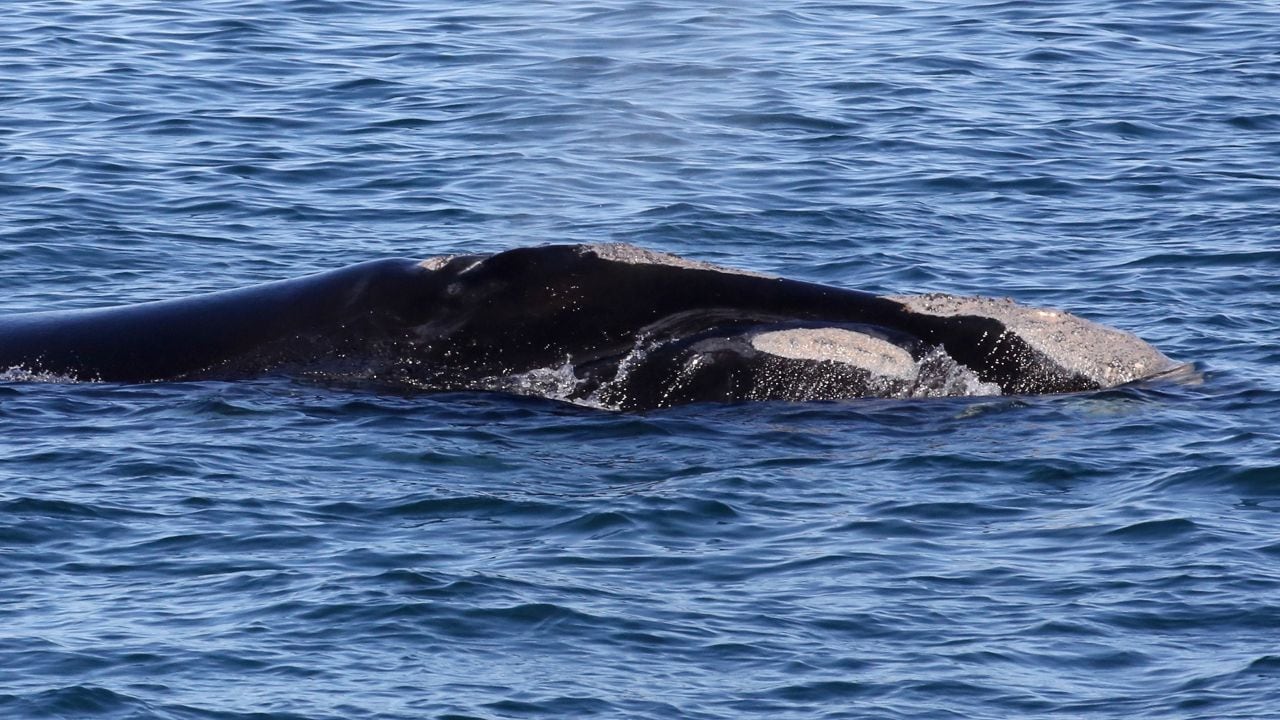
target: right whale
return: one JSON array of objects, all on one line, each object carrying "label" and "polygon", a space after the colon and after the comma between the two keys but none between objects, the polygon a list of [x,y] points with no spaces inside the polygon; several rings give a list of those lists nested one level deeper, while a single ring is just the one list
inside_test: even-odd
[{"label": "right whale", "polygon": [[0,369],[10,381],[30,377],[125,382],[235,379],[270,374],[287,374],[435,391],[490,390],[536,395],[609,409],[642,410],[703,401],[814,400],[1079,392],[1116,386],[1168,372],[1179,365],[1130,333],[1096,324],[1061,311],[1026,307],[1010,300],[946,295],[884,296],[735,270],[619,243],[521,248],[493,254],[378,261],[293,280],[167,301],[87,310],[20,314],[0,318]]}]

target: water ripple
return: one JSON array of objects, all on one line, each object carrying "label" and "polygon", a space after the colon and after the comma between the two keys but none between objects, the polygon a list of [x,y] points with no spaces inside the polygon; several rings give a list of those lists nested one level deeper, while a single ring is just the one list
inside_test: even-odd
[{"label": "water ripple", "polygon": [[228,718],[623,717],[1272,717],[1275,704],[1277,433],[1280,391],[1275,338],[1280,65],[1277,9],[1257,2],[887,4],[485,3],[218,0],[198,5],[96,1],[15,5],[0,28],[0,261],[6,311],[84,307],[171,297],[300,275],[374,257],[492,251],[541,242],[621,240],[730,265],[872,291],[1004,294],[1127,328],[1196,367],[1189,382],[1063,397],[697,406],[623,418],[531,399],[469,393],[423,396],[270,378],[252,382],[115,386],[7,376],[0,386],[0,713],[6,717]]}]

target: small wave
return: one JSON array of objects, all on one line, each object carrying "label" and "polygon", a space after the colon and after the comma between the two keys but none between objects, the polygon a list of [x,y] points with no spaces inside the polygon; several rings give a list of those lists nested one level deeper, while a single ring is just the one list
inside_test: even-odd
[{"label": "small wave", "polygon": [[1192,521],[1185,518],[1170,518],[1158,520],[1150,520],[1136,523],[1110,531],[1106,535],[1118,538],[1143,541],[1182,540],[1198,531],[1198,526]]}]

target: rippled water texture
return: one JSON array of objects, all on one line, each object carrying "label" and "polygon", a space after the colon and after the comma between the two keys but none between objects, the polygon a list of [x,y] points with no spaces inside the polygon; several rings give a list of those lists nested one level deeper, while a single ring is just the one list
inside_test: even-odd
[{"label": "rippled water texture", "polygon": [[617,414],[495,394],[413,395],[276,378],[237,383],[111,385],[0,382],[0,716],[8,718],[1013,718],[1280,718],[1280,479],[1277,315],[1280,293],[1280,10],[1264,2],[829,3],[599,2],[83,2],[10,3],[0,29],[0,311],[73,308],[164,298],[288,277],[379,257],[494,251],[543,242],[621,241],[719,263],[877,292],[1005,295],[1127,329],[1202,371],[1203,381],[1057,397],[701,405],[645,414]]}]

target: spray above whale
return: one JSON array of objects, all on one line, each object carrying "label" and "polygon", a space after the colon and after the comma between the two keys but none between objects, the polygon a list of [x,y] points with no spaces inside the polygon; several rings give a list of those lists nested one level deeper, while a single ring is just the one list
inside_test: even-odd
[{"label": "spray above whale", "polygon": [[1056,310],[1031,308],[1003,299],[943,295],[885,296],[756,274],[619,244],[526,247],[493,254],[373,261],[311,276],[180,299],[97,309],[27,313],[0,317],[0,368],[10,380],[33,377],[122,382],[241,379],[269,374],[284,374],[440,391],[491,390],[539,395],[608,409],[643,410],[700,401],[803,400],[1063,393],[1107,388],[1167,373],[1179,366],[1136,336]]}]

